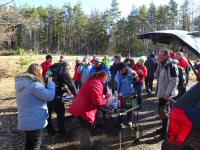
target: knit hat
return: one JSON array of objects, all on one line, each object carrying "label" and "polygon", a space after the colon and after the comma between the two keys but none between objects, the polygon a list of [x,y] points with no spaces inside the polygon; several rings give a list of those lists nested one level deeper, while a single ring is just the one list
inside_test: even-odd
[{"label": "knit hat", "polygon": [[94,63],[98,63],[101,64],[102,62],[100,58],[95,58],[94,61]]},{"label": "knit hat", "polygon": [[139,57],[138,61],[142,61],[145,62],[146,58],[145,56],[140,56],[142,57]]}]

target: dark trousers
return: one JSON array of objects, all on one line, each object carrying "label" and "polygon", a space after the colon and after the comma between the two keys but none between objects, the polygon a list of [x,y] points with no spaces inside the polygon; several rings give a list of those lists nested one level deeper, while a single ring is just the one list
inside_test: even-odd
[{"label": "dark trousers", "polygon": [[90,149],[91,145],[92,128],[92,124],[80,117],[79,119],[81,128],[80,133],[80,148],[81,150],[85,150]]},{"label": "dark trousers", "polygon": [[147,93],[150,94],[152,93],[153,87],[153,83],[154,77],[146,77],[145,81],[145,85]]},{"label": "dark trousers", "polygon": [[61,98],[56,98],[52,101],[47,103],[49,115],[47,129],[48,133],[50,134],[54,132],[55,132],[55,130],[52,123],[52,117],[51,117],[53,110],[55,110],[57,117],[57,121],[58,133],[61,134],[65,134],[66,130],[65,129],[64,120],[65,110],[64,103],[63,103]]},{"label": "dark trousers", "polygon": [[136,88],[136,92],[138,105],[141,105],[142,101],[142,93],[143,83],[142,82],[138,82]]},{"label": "dark trousers", "polygon": [[162,121],[162,134],[165,135],[166,135],[167,131],[167,126],[169,118],[170,112],[170,102],[165,100],[166,99],[160,98],[159,97],[158,112],[160,117]]},{"label": "dark trousers", "polygon": [[40,148],[42,141],[43,129],[38,129],[40,130],[26,131],[25,132],[26,137],[25,150],[40,150]]},{"label": "dark trousers", "polygon": [[77,90],[81,90],[80,89],[82,85],[81,81],[75,81],[75,85]]}]

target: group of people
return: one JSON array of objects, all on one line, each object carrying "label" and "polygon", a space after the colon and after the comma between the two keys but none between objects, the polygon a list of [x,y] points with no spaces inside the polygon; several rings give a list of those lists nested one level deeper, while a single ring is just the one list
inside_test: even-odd
[{"label": "group of people", "polygon": [[[154,53],[150,53],[148,57],[141,56],[136,63],[131,57],[129,53],[123,62],[121,55],[115,55],[111,66],[109,57],[105,56],[102,60],[94,55],[91,61],[87,55],[82,59],[77,57],[73,79],[70,74],[71,63],[61,56],[58,63],[52,64],[52,55],[46,55],[46,61],[41,64],[34,64],[30,65],[26,72],[16,77],[16,95],[18,111],[18,128],[26,133],[26,139],[25,150],[40,149],[43,129],[46,128],[49,135],[54,135],[57,133],[62,136],[67,134],[64,123],[65,109],[62,99],[63,93],[74,96],[72,103],[68,110],[73,116],[79,119],[81,127],[85,130],[91,131],[91,127],[95,125],[98,111],[101,106],[105,106],[111,95],[117,92],[121,103],[120,106],[124,108],[128,107],[123,103],[128,99],[134,101],[136,96],[136,101],[140,108],[142,107],[142,94],[143,86],[145,85],[147,94],[151,97],[153,90],[153,83],[154,79],[157,79],[157,88],[156,92],[159,99],[158,111],[162,121],[162,127],[159,132],[164,138],[166,135],[166,129],[169,116],[170,102],[171,99],[177,99],[186,92],[185,87],[187,85],[189,78],[189,64],[183,53],[178,53],[175,58],[170,58],[171,55],[169,50],[160,50],[157,60]],[[52,122],[52,112],[55,111],[57,116],[57,131]],[[128,113],[126,121],[120,122],[131,126],[132,113]],[[84,138],[84,143],[82,149],[87,149],[86,147],[90,146],[89,138],[87,139]],[[186,73],[186,80],[181,80],[183,77],[183,68]]]}]

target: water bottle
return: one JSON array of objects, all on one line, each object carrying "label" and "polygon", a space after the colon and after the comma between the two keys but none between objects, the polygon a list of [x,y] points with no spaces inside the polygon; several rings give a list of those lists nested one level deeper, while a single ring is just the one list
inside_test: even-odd
[{"label": "water bottle", "polygon": [[114,101],[113,105],[114,107],[114,111],[117,111],[119,107],[119,105],[118,94],[116,90],[114,93]]}]

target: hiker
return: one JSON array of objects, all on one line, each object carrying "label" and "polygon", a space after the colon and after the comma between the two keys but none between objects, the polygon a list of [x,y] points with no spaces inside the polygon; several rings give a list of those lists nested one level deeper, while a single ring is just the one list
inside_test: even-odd
[{"label": "hiker", "polygon": [[81,86],[81,75],[78,71],[78,67],[81,65],[81,61],[79,57],[75,59],[77,60],[76,61],[74,73],[74,77],[73,77],[75,84],[77,90],[80,90]]},{"label": "hiker", "polygon": [[60,58],[61,59],[57,62],[62,63],[64,59],[64,56],[61,55]]},{"label": "hiker", "polygon": [[145,79],[145,83],[146,91],[150,97],[151,93],[152,95],[153,87],[153,81],[155,77],[155,73],[157,68],[157,64],[158,65],[156,60],[155,57],[154,53],[150,53],[146,60],[144,65],[146,66],[147,70],[147,77]]},{"label": "hiker", "polygon": [[139,79],[137,83],[136,88],[137,100],[138,104],[140,107],[141,109],[142,97],[142,91],[145,79],[147,75],[147,69],[145,65],[144,64],[146,58],[143,56],[141,56],[138,61],[132,68],[138,75]]},{"label": "hiker", "polygon": [[131,58],[131,54],[130,53],[126,56],[126,60],[125,58],[124,63],[126,63],[130,69],[131,68],[132,68],[135,63],[133,59]]},{"label": "hiker", "polygon": [[177,59],[179,63],[177,64],[185,70],[185,72],[184,70],[186,77],[186,86],[188,84],[189,78],[190,66],[188,60],[187,60],[182,52],[178,52],[176,56]]},{"label": "hiker", "polygon": [[96,57],[95,53],[94,55],[93,53],[93,57],[91,61],[92,65],[94,65]]},{"label": "hiker", "polygon": [[91,75],[86,83],[83,85],[78,94],[72,102],[71,106],[69,107],[68,112],[79,119],[81,128],[80,147],[81,150],[85,150],[90,148],[91,144],[90,138],[91,134],[92,128],[96,123],[96,118],[99,107],[107,105],[106,104],[107,100],[103,98],[103,92],[104,86],[107,82],[109,77],[107,73],[102,71],[101,71]]},{"label": "hiker", "polygon": [[197,71],[198,69],[198,74],[197,81],[200,81],[200,63],[196,62],[194,65],[194,67]]},{"label": "hiker", "polygon": [[90,69],[91,71],[92,65],[91,66],[90,61],[88,57],[86,55],[83,59],[83,60],[82,64],[78,67],[78,73],[81,74],[81,85],[82,85],[87,81],[90,74]]},{"label": "hiker", "polygon": [[[121,97],[121,108],[126,109],[132,108],[130,107],[132,106],[127,106],[126,103],[126,101],[131,101],[130,103],[132,104],[134,100],[135,90],[135,86],[134,86],[138,79],[138,77],[137,73],[130,68],[124,63],[119,63],[118,66],[119,70],[116,75],[115,78],[116,84],[117,82],[117,87],[118,95],[122,96]],[[132,111],[127,113],[127,118],[125,122],[126,125],[131,126],[132,126]],[[120,118],[120,123],[122,123],[125,121],[121,120],[124,118]]]},{"label": "hiker", "polygon": [[162,138],[166,138],[167,129],[167,125],[169,117],[170,109],[170,100],[177,96],[178,92],[177,88],[178,82],[178,68],[176,62],[171,59],[170,56],[170,50],[165,50],[165,49],[159,51],[159,64],[157,69],[158,85],[157,96],[159,99],[158,109],[159,115],[162,120],[162,128],[158,130],[158,131]]},{"label": "hiker", "polygon": [[31,64],[28,68],[26,72],[16,77],[16,99],[18,111],[18,129],[24,131],[25,133],[26,140],[25,145],[25,150],[40,150],[40,148],[42,141],[43,129],[46,127],[47,123],[48,112],[47,107],[47,102],[52,101],[54,97],[55,93],[55,83],[53,82],[51,76],[48,80],[46,88],[45,87],[42,76],[42,69],[40,65],[36,64]]},{"label": "hiker", "polygon": [[74,82],[69,73],[69,69],[71,68],[71,63],[65,60],[61,63],[57,63],[51,66],[51,67],[47,73],[46,76],[47,77],[51,76],[56,85],[56,92],[54,100],[48,103],[49,118],[48,119],[47,131],[49,135],[55,135],[57,132],[54,127],[52,123],[52,119],[51,114],[52,116],[52,111],[55,110],[57,117],[57,123],[58,133],[60,136],[64,136],[67,133],[64,125],[64,121],[65,109],[64,104],[62,100],[62,97],[63,93],[67,93],[68,95],[73,94],[73,96],[76,96],[77,92]]},{"label": "hiker", "polygon": [[[93,61],[94,64],[90,71],[90,75],[97,72],[102,71],[106,72],[107,73],[109,78],[108,78],[110,81],[111,76],[109,68],[102,63],[101,59],[97,58],[96,57]],[[104,94],[105,94],[109,91],[106,89],[108,89],[107,85],[108,87],[108,83],[106,83],[104,89]]]},{"label": "hiker", "polygon": [[45,76],[47,72],[52,65],[52,56],[51,55],[47,55],[46,57],[46,61],[41,64],[42,70],[43,68],[42,75],[44,80],[45,80]]},{"label": "hiker", "polygon": [[117,83],[115,81],[115,77],[119,69],[118,64],[121,63],[121,55],[115,55],[114,58],[114,62],[112,66],[110,68],[111,77],[111,81],[110,81],[109,85],[112,90],[113,95],[114,93],[114,91],[117,90]]},{"label": "hiker", "polygon": [[170,58],[172,59],[176,59],[176,53],[171,50],[170,53]]},{"label": "hiker", "polygon": [[106,55],[105,55],[102,61],[102,62],[105,66],[110,67],[110,58]]}]

